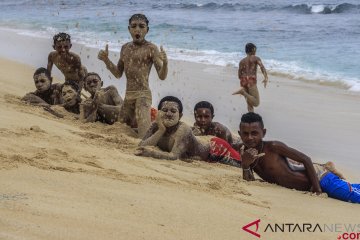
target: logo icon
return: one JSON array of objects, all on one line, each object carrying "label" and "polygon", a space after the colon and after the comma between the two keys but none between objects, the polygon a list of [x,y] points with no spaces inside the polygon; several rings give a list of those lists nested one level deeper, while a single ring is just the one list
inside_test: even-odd
[{"label": "logo icon", "polygon": [[[257,233],[257,232],[259,228],[259,224],[261,220],[259,219],[257,220],[256,220],[242,227],[243,230],[259,238],[260,238],[260,234]],[[255,225],[256,225],[256,230],[254,231],[250,229],[249,228],[254,225]]]}]

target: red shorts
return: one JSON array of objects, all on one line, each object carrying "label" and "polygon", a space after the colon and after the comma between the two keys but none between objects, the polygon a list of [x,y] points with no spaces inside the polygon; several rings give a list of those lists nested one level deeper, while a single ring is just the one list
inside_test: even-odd
[{"label": "red shorts", "polygon": [[241,157],[239,153],[239,152],[232,148],[230,144],[226,141],[220,138],[216,137],[215,137],[210,140],[210,144],[209,161],[212,162],[218,162],[238,167],[241,167]]},{"label": "red shorts", "polygon": [[257,81],[256,76],[242,76],[244,77],[240,77],[240,83],[241,87],[245,87],[248,88],[253,86],[256,85]]}]

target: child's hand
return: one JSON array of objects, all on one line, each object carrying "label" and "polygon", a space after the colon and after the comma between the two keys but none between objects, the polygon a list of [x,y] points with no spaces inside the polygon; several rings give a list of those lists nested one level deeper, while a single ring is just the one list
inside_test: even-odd
[{"label": "child's hand", "polygon": [[261,82],[264,84],[264,88],[266,88],[268,81],[268,77],[265,77],[263,81]]},{"label": "child's hand", "polygon": [[166,52],[164,50],[162,46],[160,46],[160,51],[159,58],[161,59],[163,63],[168,63]]},{"label": "child's hand", "polygon": [[166,130],[166,128],[164,124],[163,123],[162,115],[165,113],[161,111],[159,111],[157,115],[156,122],[159,129],[161,131],[165,132]]},{"label": "child's hand", "polygon": [[98,59],[102,60],[103,61],[109,60],[108,59],[109,52],[108,49],[108,44],[106,44],[105,49],[106,50],[100,50],[98,54]]}]

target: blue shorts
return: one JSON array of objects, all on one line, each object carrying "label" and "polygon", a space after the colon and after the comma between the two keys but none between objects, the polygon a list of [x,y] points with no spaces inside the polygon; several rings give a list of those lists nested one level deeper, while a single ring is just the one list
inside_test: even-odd
[{"label": "blue shorts", "polygon": [[320,181],[321,190],[329,195],[327,196],[344,201],[355,203],[360,203],[360,184],[351,184],[341,179],[336,175],[330,172],[329,171]]}]

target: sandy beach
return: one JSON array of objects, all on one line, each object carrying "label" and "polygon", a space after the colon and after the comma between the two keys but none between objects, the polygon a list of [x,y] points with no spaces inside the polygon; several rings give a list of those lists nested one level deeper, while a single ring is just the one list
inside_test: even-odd
[{"label": "sandy beach", "polygon": [[[261,220],[258,232],[263,239],[337,239],[338,235],[347,232],[346,224],[359,224],[360,206],[309,193],[292,190],[259,181],[249,182],[242,180],[242,171],[233,167],[196,161],[167,161],[135,156],[134,152],[139,141],[130,128],[119,123],[110,126],[97,123],[83,124],[69,117],[58,119],[41,108],[27,105],[19,100],[24,94],[34,90],[32,75],[37,67],[46,66],[48,53],[52,50],[51,40],[21,35],[8,31],[0,30],[0,133],[0,239],[258,239],[242,230],[243,226],[258,219]],[[266,140],[280,140],[310,156],[316,162],[333,161],[348,177],[349,181],[360,183],[357,171],[360,167],[357,135],[360,131],[360,95],[336,86],[296,81],[285,76],[270,75],[269,87],[265,89],[258,83],[262,104],[255,110],[262,115],[267,129]],[[210,100],[215,108],[215,120],[224,123],[236,134],[240,118],[246,109],[245,100],[230,94],[238,88],[237,69],[233,67],[225,67],[170,60],[168,78],[160,82],[153,69],[150,78],[154,107],[163,96],[171,94],[180,97],[184,105],[184,121],[193,124],[192,108],[198,100]],[[99,49],[74,44],[72,51],[79,53],[85,66],[101,75],[106,85],[115,85],[124,97],[125,79],[118,80],[111,78],[103,63],[95,58]],[[294,232],[290,231],[278,232],[265,231],[267,224],[285,224],[339,224],[338,231]],[[55,70],[55,82],[64,82],[61,74]],[[118,61],[118,53],[112,53],[111,60]]]}]

